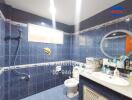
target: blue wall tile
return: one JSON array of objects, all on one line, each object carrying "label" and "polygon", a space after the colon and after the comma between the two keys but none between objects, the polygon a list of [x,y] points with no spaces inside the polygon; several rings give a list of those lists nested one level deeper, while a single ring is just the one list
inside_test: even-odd
[{"label": "blue wall tile", "polygon": [[1,18],[0,20],[0,67],[3,67],[5,62],[4,63],[5,57],[5,45],[4,41],[5,33],[5,24],[3,20]]},{"label": "blue wall tile", "polygon": [[[124,22],[112,25],[108,27],[95,30],[83,33],[80,35],[64,35],[64,44],[54,44],[42,43],[28,42],[28,27],[21,27],[22,31],[22,37],[18,54],[16,58],[15,65],[31,64],[35,63],[39,63],[55,61],[66,60],[72,60],[84,62],[86,57],[94,57],[103,58],[105,57],[103,53],[101,52],[100,47],[100,43],[103,36],[107,33],[113,30],[118,29],[129,29],[131,32],[132,26],[132,21],[128,23]],[[58,85],[63,84],[64,80],[66,80],[72,74],[61,74],[55,75],[52,73],[55,68],[56,65],[51,66],[51,65],[47,66],[39,66],[28,68],[21,69],[17,69],[17,71],[29,74],[31,77],[29,81],[25,81],[20,79],[20,76],[15,75],[13,72],[8,71],[4,73],[4,80],[5,78],[4,85],[5,94],[2,98],[5,97],[5,100],[16,100],[43,91]],[[4,23],[0,21],[0,28],[1,28],[5,25],[5,31],[0,31],[1,32],[0,37],[0,52],[4,52],[0,54],[0,65],[3,66],[9,66],[14,65],[15,52],[17,48],[18,42],[13,40],[7,41],[4,42],[4,37],[9,36],[14,37],[18,36],[18,27],[13,25],[9,25],[8,23]],[[125,44],[121,45],[120,46],[121,43],[118,39],[118,44],[111,44],[111,48],[107,49],[107,51],[111,53],[111,55],[119,53],[125,52],[124,51]],[[44,47],[48,47],[52,49],[52,53],[50,57],[48,55],[44,53],[43,48],[46,48]],[[69,66],[63,66],[62,69],[64,70],[68,70],[72,71],[72,66],[67,65]],[[112,52],[114,45],[116,45],[120,51],[118,51]],[[81,44],[80,37],[84,37],[85,41],[83,45]],[[0,95],[1,95],[1,91],[0,90]],[[2,86],[1,84],[0,82],[0,86]],[[112,50],[110,49],[113,48]],[[1,96],[0,97],[1,100]]]},{"label": "blue wall tile", "polygon": [[55,67],[56,65],[39,66],[27,68],[18,69],[15,71],[20,71],[18,72],[29,74],[31,78],[30,79],[29,81],[21,80],[19,75],[15,74],[13,70],[11,71],[6,71],[4,72],[5,78],[6,80],[4,84],[5,84],[5,90],[6,92],[4,96],[7,96],[5,100],[8,100],[10,97],[10,100],[16,100],[26,97],[30,95],[32,95],[51,88],[59,85],[63,84],[65,80],[69,78],[70,75],[71,77],[72,66],[69,66],[68,64],[66,65],[62,65],[62,70],[66,71],[70,71],[70,73],[65,73],[53,74],[53,72],[55,69]]},{"label": "blue wall tile", "polygon": [[[20,27],[13,25],[9,25],[7,22],[6,24],[6,31],[5,29],[6,33],[6,36],[16,37],[19,36],[18,29],[19,28],[23,29],[22,30],[22,38],[20,42],[19,48],[17,56],[18,56],[16,60],[15,65],[26,64],[38,63],[54,61],[63,60],[69,60],[70,58],[70,44],[69,46],[71,39],[71,35],[64,35],[64,44],[54,44],[42,43],[28,42],[28,27]],[[9,65],[13,65],[14,61],[14,57],[16,56],[15,53],[16,55],[16,50],[18,45],[18,41],[14,40],[8,40],[6,41],[5,54],[7,58],[5,58],[6,62],[5,66]],[[51,48],[52,52],[51,56],[48,56],[45,52],[44,54],[43,48],[44,48],[47,47]]]},{"label": "blue wall tile", "polygon": [[[105,34],[106,35],[108,32],[118,29],[123,29],[127,30],[132,31],[131,29],[132,27],[132,21],[128,22],[119,22],[121,23],[111,25],[106,27],[102,27],[102,28],[86,32],[79,34],[81,35],[76,35],[72,36],[72,50],[70,51],[71,53],[71,59],[74,60],[78,61],[85,62],[86,57],[90,57],[105,58],[103,57],[107,58],[106,57],[101,51],[100,48],[100,44],[101,40]],[[112,56],[118,56],[122,54],[122,55],[124,54],[125,56],[125,43],[124,39],[117,39],[115,40],[111,41],[113,42],[108,42],[109,46],[109,48],[106,48],[105,51],[106,51]],[[81,40],[80,42],[79,38],[81,37],[84,36],[85,41],[85,45],[80,45]]]}]

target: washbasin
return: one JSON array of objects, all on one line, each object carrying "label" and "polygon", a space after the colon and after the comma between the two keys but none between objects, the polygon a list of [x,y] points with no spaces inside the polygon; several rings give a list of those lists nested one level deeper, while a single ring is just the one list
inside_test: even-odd
[{"label": "washbasin", "polygon": [[105,74],[101,72],[93,72],[92,75],[96,78],[103,81],[116,85],[123,86],[128,86],[129,84],[130,83],[126,80],[120,77],[116,77]]}]

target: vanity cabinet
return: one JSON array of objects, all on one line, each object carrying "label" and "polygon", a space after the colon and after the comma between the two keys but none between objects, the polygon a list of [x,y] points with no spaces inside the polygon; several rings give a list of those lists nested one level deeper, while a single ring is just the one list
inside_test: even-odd
[{"label": "vanity cabinet", "polygon": [[87,86],[83,86],[83,100],[109,100],[103,96],[90,88]]},{"label": "vanity cabinet", "polygon": [[79,91],[79,100],[132,100],[132,99],[123,95],[112,90],[97,83],[91,80],[80,75]]}]

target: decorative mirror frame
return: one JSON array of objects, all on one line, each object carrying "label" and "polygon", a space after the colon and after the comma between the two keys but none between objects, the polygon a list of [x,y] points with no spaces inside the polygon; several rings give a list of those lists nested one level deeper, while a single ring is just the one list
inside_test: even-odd
[{"label": "decorative mirror frame", "polygon": [[119,30],[115,30],[108,33],[103,37],[100,43],[100,47],[101,51],[106,57],[114,59],[112,58],[115,58],[109,55],[109,54],[104,51],[103,47],[103,43],[106,37],[113,33],[119,32],[123,32],[131,36],[132,36],[132,32],[128,31],[129,30],[120,29]]}]

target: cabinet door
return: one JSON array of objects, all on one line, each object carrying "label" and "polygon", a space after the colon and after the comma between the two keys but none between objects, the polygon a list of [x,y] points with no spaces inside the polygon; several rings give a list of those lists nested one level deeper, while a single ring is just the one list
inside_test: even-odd
[{"label": "cabinet door", "polygon": [[86,86],[83,86],[83,94],[84,92],[83,97],[84,97],[83,100],[109,100],[103,96],[99,94],[93,90]]}]

